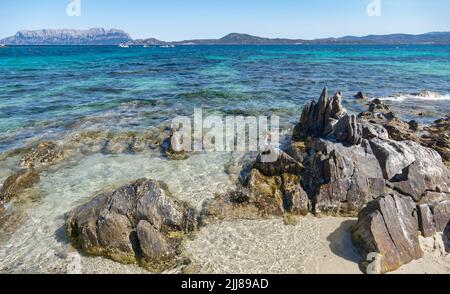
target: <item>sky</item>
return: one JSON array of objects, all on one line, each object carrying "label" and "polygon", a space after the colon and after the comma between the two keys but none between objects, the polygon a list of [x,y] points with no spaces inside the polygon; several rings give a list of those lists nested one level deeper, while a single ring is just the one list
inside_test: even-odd
[{"label": "sky", "polygon": [[[381,15],[369,17],[367,13],[367,6],[375,0],[0,0],[0,39],[13,35],[20,30],[26,29],[30,30],[47,28],[56,29],[66,28],[83,29],[98,27],[123,29],[134,38],[148,38],[152,37],[167,41],[172,41],[199,38],[219,38],[231,32],[245,33],[265,37],[279,37],[309,39],[350,35],[361,36],[371,34],[406,33],[415,34],[434,31],[450,31],[450,0],[380,0]],[[68,4],[73,1],[81,1],[81,16],[68,16],[66,9]]]}]

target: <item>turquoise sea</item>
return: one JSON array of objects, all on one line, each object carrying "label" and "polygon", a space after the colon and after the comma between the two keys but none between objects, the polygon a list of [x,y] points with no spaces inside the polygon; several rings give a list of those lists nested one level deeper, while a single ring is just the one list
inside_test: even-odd
[{"label": "turquoise sea", "polygon": [[[283,125],[289,125],[297,121],[304,103],[310,99],[316,99],[325,85],[332,91],[342,91],[345,97],[345,107],[356,112],[364,110],[368,106],[352,98],[360,90],[372,97],[385,97],[405,119],[415,119],[426,123],[450,113],[450,46],[431,45],[403,46],[298,45],[294,46],[182,46],[174,48],[133,48],[73,46],[53,47],[12,47],[0,49],[0,152],[16,147],[20,147],[35,137],[58,137],[76,127],[88,118],[102,117],[101,128],[130,130],[149,127],[180,114],[192,114],[194,107],[202,107],[206,111],[228,114],[250,115],[263,114],[280,116]],[[415,94],[425,90],[434,92],[431,98]],[[417,117],[418,112],[423,112],[425,116]]]},{"label": "turquoise sea", "polygon": [[[60,143],[66,148],[87,148],[39,171],[41,181],[4,206],[5,213],[0,213],[0,273],[66,273],[78,269],[80,273],[146,273],[136,265],[123,265],[104,258],[84,256],[73,248],[65,232],[65,214],[79,205],[88,201],[100,191],[109,190],[143,177],[164,181],[173,195],[200,210],[205,200],[228,193],[234,187],[246,162],[250,162],[247,154],[217,152],[193,153],[185,161],[169,160],[156,148],[134,153],[122,148],[117,152],[102,152],[106,141],[114,147],[116,142],[107,135],[118,135],[118,141],[129,139],[122,134],[143,133],[154,127],[158,133],[176,115],[192,115],[195,108],[203,108],[204,113],[231,115],[278,115],[285,135],[289,136],[289,130],[299,119],[302,108],[307,100],[316,100],[326,85],[332,91],[343,91],[345,108],[353,112],[368,110],[368,101],[358,101],[353,96],[360,90],[372,97],[383,98],[402,119],[415,119],[422,123],[429,123],[450,113],[450,46],[299,46],[182,46],[174,48],[62,47],[16,47],[0,48],[0,184],[8,177],[21,169],[22,154],[9,151],[19,147],[30,146],[47,139]],[[311,218],[303,218],[297,226],[285,226],[282,219],[226,221],[202,228],[195,240],[187,241],[186,252],[205,273],[322,273],[330,271],[329,264],[337,264],[330,270],[342,273],[359,273],[357,254],[348,235],[340,246],[346,250],[345,256],[357,256],[350,259],[334,254],[328,241],[351,219]],[[78,145],[77,138],[89,132],[93,135]],[[327,257],[316,261],[315,255]]]}]

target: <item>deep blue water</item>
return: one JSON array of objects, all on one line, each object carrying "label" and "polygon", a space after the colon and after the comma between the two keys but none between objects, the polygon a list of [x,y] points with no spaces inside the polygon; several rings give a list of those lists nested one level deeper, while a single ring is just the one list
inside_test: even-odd
[{"label": "deep blue water", "polygon": [[[427,90],[439,93],[438,99],[404,99],[389,101],[405,119],[417,118],[426,123],[450,113],[450,46],[431,45],[403,46],[329,46],[182,46],[173,48],[63,47],[18,47],[0,48],[0,152],[23,145],[31,138],[45,134],[57,136],[86,123],[87,118],[99,118],[99,124],[108,129],[133,129],[150,127],[181,114],[192,114],[194,107],[202,107],[207,111],[226,114],[253,115],[279,115],[284,125],[292,124],[297,121],[303,106],[308,99],[317,99],[324,85],[332,91],[343,91],[345,107],[356,112],[364,110],[368,107],[352,98],[360,89],[372,97],[393,97],[397,94],[408,94]],[[426,117],[418,118],[416,113],[424,111]]]}]

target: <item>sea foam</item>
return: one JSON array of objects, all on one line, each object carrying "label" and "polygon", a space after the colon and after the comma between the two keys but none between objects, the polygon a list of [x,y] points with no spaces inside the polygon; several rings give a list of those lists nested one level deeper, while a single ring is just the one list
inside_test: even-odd
[{"label": "sea foam", "polygon": [[442,94],[435,92],[428,91],[424,91],[419,93],[406,94],[402,93],[393,95],[394,96],[389,96],[378,98],[381,100],[386,100],[398,102],[402,102],[406,100],[418,100],[439,101],[443,101],[450,100],[450,94]]}]

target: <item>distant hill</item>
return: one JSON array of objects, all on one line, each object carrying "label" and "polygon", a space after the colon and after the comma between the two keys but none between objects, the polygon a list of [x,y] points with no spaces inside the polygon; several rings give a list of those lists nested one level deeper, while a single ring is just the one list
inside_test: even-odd
[{"label": "distant hill", "polygon": [[70,29],[52,30],[47,29],[43,30],[27,31],[20,31],[13,36],[0,41],[1,44],[12,45],[117,45],[121,43],[126,43],[131,41],[131,37],[124,31],[113,29],[93,28],[95,29],[83,30],[74,30]]},{"label": "distant hill", "polygon": [[82,30],[54,30],[20,31],[14,36],[0,40],[0,44],[13,45],[117,45],[121,43],[127,43],[131,45],[166,45],[170,44],[177,45],[283,45],[306,44],[450,44],[450,32],[434,32],[417,35],[403,34],[377,35],[370,35],[361,37],[351,36],[347,36],[339,38],[328,38],[311,40],[276,38],[264,38],[246,34],[232,33],[220,39],[203,39],[187,40],[175,42],[166,42],[154,38],[133,40],[126,32],[113,29],[109,30],[96,28],[98,29]]},{"label": "distant hill", "polygon": [[174,44],[186,44],[209,45],[282,45],[305,44],[450,44],[450,32],[436,32],[417,35],[400,34],[382,35],[372,35],[361,37],[349,36],[338,38],[332,38],[309,40],[298,39],[268,38],[263,38],[246,34],[232,33],[220,39],[214,40],[188,40],[180,42],[174,42]]}]

